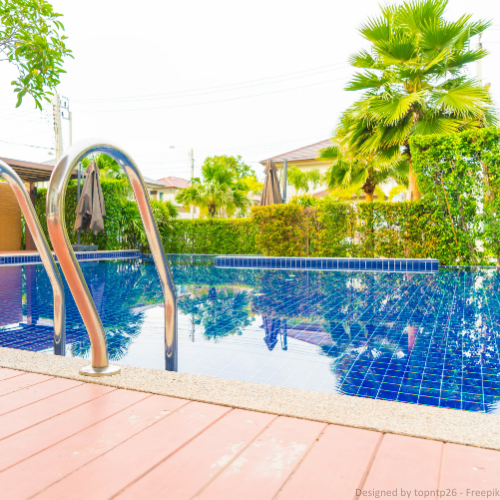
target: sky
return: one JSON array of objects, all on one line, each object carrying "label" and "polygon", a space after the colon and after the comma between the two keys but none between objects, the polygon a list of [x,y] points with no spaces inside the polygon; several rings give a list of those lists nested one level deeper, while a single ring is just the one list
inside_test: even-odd
[{"label": "sky", "polygon": [[[51,0],[55,10],[63,14],[68,46],[73,50],[74,59],[67,59],[58,93],[68,99],[73,118],[73,143],[92,136],[112,141],[123,148],[136,160],[144,175],[156,179],[168,176],[190,178],[189,151],[193,150],[196,177],[205,158],[214,155],[239,155],[263,177],[261,160],[329,138],[341,112],[359,96],[343,89],[356,70],[348,65],[349,56],[368,46],[357,30],[366,19],[379,13],[378,1],[370,0],[255,0],[249,3],[238,0],[143,0],[139,2],[127,0]],[[31,161],[46,161],[53,157],[54,140],[52,106],[47,102],[42,112],[35,110],[33,102],[29,97],[18,110],[10,82],[15,76],[15,70],[3,61],[0,67],[0,156]],[[468,12],[475,19],[492,19],[493,25],[483,36],[483,45],[491,54],[482,61],[483,82],[490,83],[494,100],[500,104],[500,2],[491,0],[450,0],[446,16],[453,20]],[[68,121],[63,120],[65,149],[69,146]],[[475,64],[470,66],[470,76],[476,76]]]}]

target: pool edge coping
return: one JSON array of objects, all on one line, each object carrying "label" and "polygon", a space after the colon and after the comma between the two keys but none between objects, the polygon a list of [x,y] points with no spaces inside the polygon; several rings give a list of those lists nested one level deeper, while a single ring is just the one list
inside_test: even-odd
[{"label": "pool edge coping", "polygon": [[390,433],[496,450],[500,450],[500,416],[488,414],[405,403],[310,391],[197,375],[122,365],[122,374],[98,378],[79,375],[78,369],[89,361],[84,359],[61,357],[46,353],[32,352],[0,347],[0,367],[13,369],[130,390],[162,395],[212,404],[357,428],[386,433]]}]

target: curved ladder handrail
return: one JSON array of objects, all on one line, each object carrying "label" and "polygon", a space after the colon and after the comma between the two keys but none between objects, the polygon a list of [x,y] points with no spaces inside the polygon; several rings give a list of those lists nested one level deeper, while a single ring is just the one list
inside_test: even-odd
[{"label": "curved ladder handrail", "polygon": [[175,287],[161,242],[144,181],[137,165],[122,149],[108,142],[100,140],[84,140],[78,142],[66,151],[53,171],[48,188],[46,209],[48,229],[55,252],[88,332],[92,348],[92,365],[81,368],[79,373],[96,376],[114,374],[120,371],[119,367],[109,365],[107,344],[103,326],[73,250],[65,226],[64,204],[66,188],[73,171],[81,160],[90,154],[99,152],[114,158],[127,174],[135,196],[156,267],[161,283],[165,301],[165,348],[166,370],[177,371],[177,311]]},{"label": "curved ladder handrail", "polygon": [[54,321],[54,353],[58,355],[65,355],[66,351],[66,319],[64,286],[47,241],[41,228],[39,220],[28,193],[22,181],[14,170],[4,162],[0,160],[0,175],[11,187],[17,199],[40,256],[41,260],[48,275],[53,291]]}]

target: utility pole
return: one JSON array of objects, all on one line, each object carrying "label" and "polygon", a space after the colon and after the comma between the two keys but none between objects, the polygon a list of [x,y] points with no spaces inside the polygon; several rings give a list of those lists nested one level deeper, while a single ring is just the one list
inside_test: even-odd
[{"label": "utility pole", "polygon": [[287,160],[285,160],[284,159],[282,168],[283,170],[283,203],[286,203],[287,201]]},{"label": "utility pole", "polygon": [[62,130],[61,115],[60,96],[56,93],[53,98],[53,108],[54,122],[55,142],[56,166],[59,161],[60,157],[62,156],[63,150]]},{"label": "utility pole", "polygon": [[[482,60],[480,59],[476,61],[476,78],[480,86],[481,84],[482,86]],[[477,49],[480,50],[482,49],[482,42],[481,44],[482,33],[480,33],[479,36],[479,41],[477,45]]]},{"label": "utility pole", "polygon": [[[190,157],[191,173],[191,184],[192,184],[194,177],[194,154],[193,149],[190,149],[190,154],[189,152]],[[194,219],[195,206],[191,206],[191,218]]]}]

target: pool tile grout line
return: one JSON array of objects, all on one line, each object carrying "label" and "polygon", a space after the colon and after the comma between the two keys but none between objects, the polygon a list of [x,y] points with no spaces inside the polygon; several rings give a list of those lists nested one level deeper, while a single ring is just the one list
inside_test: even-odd
[{"label": "pool tile grout line", "polygon": [[390,401],[280,387],[205,376],[126,366],[122,365],[122,371],[119,375],[95,378],[79,375],[78,369],[89,362],[83,359],[55,356],[51,354],[26,351],[8,348],[0,348],[0,367],[10,368],[57,377],[67,378],[119,388],[249,410],[388,433],[435,440],[496,450],[500,450],[500,418],[496,415]]}]

